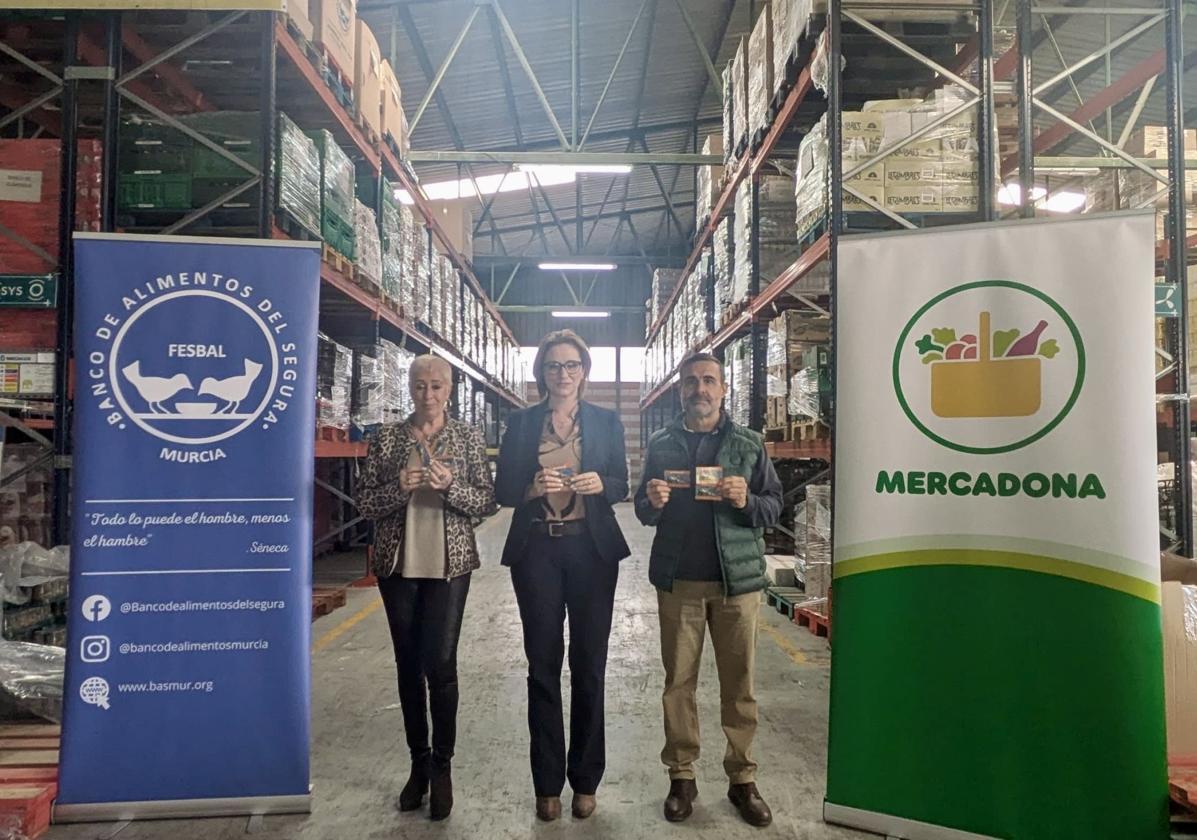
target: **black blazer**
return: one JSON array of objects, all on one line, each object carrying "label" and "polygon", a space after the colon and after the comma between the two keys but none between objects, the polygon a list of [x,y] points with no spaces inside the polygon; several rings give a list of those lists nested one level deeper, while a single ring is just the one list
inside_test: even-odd
[{"label": "black blazer", "polygon": [[[589,533],[600,556],[615,563],[631,554],[616,520],[612,505],[625,499],[628,493],[628,476],[623,425],[615,412],[581,401],[579,407],[582,441],[581,472],[596,472],[601,476],[604,489],[601,494],[580,496],[585,506],[585,520]],[[510,415],[499,453],[495,485],[497,502],[502,506],[516,508],[503,552],[502,565],[511,566],[522,555],[530,534],[531,525],[542,509],[538,500],[525,501],[525,494],[539,468],[539,445],[547,410],[547,402],[542,402]]]}]

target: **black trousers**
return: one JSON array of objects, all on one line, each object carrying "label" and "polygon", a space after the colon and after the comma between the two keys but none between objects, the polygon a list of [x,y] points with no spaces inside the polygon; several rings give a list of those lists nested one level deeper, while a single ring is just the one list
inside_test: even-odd
[{"label": "black trousers", "polygon": [[[399,694],[407,741],[414,763],[431,758],[434,763],[447,765],[453,757],[456,737],[456,720],[459,698],[456,656],[463,614],[470,583],[470,574],[448,580],[403,578],[397,575],[379,579],[378,583],[389,625],[397,668]],[[431,747],[429,727],[429,708],[431,712]]]},{"label": "black trousers", "polygon": [[[531,741],[531,765],[536,796],[560,796],[567,777],[575,793],[594,795],[605,770],[604,696],[608,644],[619,564],[601,559],[588,535],[552,538],[535,534],[529,541],[526,554],[510,568],[523,626],[525,651],[528,662],[528,718]],[[571,685],[570,738],[567,756],[563,720],[561,674],[564,655],[564,624],[568,615],[570,634],[569,659]]]}]

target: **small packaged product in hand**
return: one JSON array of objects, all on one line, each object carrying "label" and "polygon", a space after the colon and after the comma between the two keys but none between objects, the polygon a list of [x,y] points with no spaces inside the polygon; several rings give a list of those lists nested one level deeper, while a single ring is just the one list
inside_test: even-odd
[{"label": "small packaged product in hand", "polygon": [[695,470],[695,483],[694,494],[696,500],[711,501],[719,501],[721,498],[719,486],[723,476],[723,471],[721,467],[713,466],[697,466]]},{"label": "small packaged product in hand", "polygon": [[664,470],[664,480],[671,489],[685,489],[691,486],[690,470],[667,470]]}]

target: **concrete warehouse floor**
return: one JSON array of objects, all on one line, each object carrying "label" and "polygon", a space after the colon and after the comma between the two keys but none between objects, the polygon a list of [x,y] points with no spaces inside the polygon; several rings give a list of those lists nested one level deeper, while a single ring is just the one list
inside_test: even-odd
[{"label": "concrete warehouse floor", "polygon": [[[268,840],[352,840],[356,838],[519,838],[534,837],[715,839],[734,835],[810,840],[872,836],[825,826],[820,817],[824,784],[830,654],[826,643],[762,604],[756,683],[761,719],[754,753],[761,766],[759,784],[776,817],[772,826],[761,831],[744,825],[728,801],[721,763],[725,742],[718,720],[718,689],[713,657],[708,644],[698,691],[704,750],[699,769],[700,798],[691,819],[679,826],[665,822],[661,810],[669,780],[658,755],[663,743],[660,693],[662,686],[655,593],[646,576],[652,531],[636,522],[630,503],[616,509],[634,555],[622,563],[609,658],[607,689],[607,769],[595,816],[583,823],[568,816],[570,789],[564,791],[565,818],[551,825],[536,821],[528,760],[525,666],[520,623],[508,573],[497,563],[511,513],[506,510],[482,525],[478,535],[484,566],[473,578],[459,651],[459,672],[462,685],[457,754],[454,765],[455,811],[446,823],[430,823],[426,810],[401,815],[394,804],[408,771],[391,644],[376,590],[350,589],[347,606],[321,619],[313,626],[313,810],[310,816],[267,816],[254,836]],[[245,817],[133,823],[116,835],[122,840],[213,840],[245,837],[248,825]],[[107,836],[111,825],[53,826],[49,840],[80,840]]]}]

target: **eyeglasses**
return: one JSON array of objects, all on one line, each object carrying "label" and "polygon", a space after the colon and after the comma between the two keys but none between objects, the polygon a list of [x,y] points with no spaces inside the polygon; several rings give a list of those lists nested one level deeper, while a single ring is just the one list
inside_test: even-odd
[{"label": "eyeglasses", "polygon": [[580,361],[572,360],[564,363],[554,362],[547,362],[543,364],[542,368],[545,374],[550,375],[558,375],[563,371],[572,376],[576,375],[583,369],[583,365]]}]

